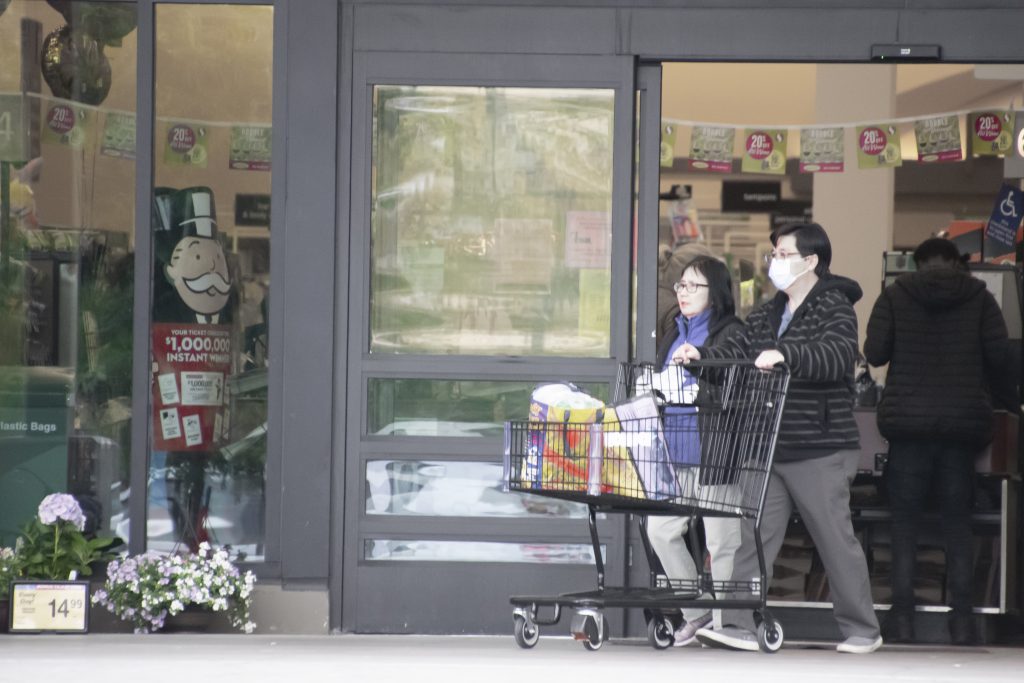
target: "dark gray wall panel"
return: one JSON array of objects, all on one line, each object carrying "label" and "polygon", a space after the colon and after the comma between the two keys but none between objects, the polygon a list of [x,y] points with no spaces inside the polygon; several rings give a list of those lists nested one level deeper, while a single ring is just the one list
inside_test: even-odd
[{"label": "dark gray wall panel", "polygon": [[503,7],[417,6],[395,5],[391,6],[356,6],[355,11],[355,50],[360,51],[400,51],[488,52],[520,54],[612,54],[616,52],[615,38],[616,12],[611,9],[598,10],[539,7]]},{"label": "dark gray wall panel", "polygon": [[935,44],[941,45],[943,61],[991,62],[1015,62],[1024,61],[1024,42],[1020,39],[1024,28],[1024,3],[1018,3],[1017,9],[983,9],[920,11],[904,12],[901,18],[900,42]]},{"label": "dark gray wall panel", "polygon": [[830,61],[863,60],[869,58],[871,44],[896,42],[897,12],[893,10],[803,9],[767,10],[655,9],[634,9],[629,12],[630,22],[622,29],[627,32],[623,50],[648,58],[672,59],[761,60],[815,60]]},{"label": "dark gray wall panel", "polygon": [[332,425],[334,346],[334,275],[337,84],[337,3],[333,0],[308,0],[278,6],[277,10],[287,12],[287,82],[274,84],[287,89],[285,129],[287,144],[285,164],[275,167],[274,183],[287,182],[284,225],[274,225],[273,234],[285,233],[273,246],[284,251],[276,265],[283,265],[283,271],[272,272],[272,297],[283,296],[280,304],[283,348],[271,348],[272,367],[281,367],[283,386],[281,400],[275,409],[282,411],[281,480],[281,557],[283,578],[297,580],[317,579],[327,582],[329,561]]},{"label": "dark gray wall panel", "polygon": [[[362,572],[356,616],[360,633],[475,634],[512,635],[512,607],[508,601],[511,596],[556,596],[562,593],[592,590],[596,588],[596,568],[591,565],[566,566],[535,564],[455,564],[444,562],[377,563],[374,572]],[[543,628],[542,635],[568,636],[573,611],[566,609],[558,625]],[[609,609],[604,612],[611,623],[613,636],[622,636],[622,610]],[[552,610],[548,607],[541,609],[542,618],[551,616]],[[401,613],[396,613],[395,603],[402,605]],[[589,539],[582,537],[576,542],[587,543]],[[509,647],[514,647],[510,636]]]}]

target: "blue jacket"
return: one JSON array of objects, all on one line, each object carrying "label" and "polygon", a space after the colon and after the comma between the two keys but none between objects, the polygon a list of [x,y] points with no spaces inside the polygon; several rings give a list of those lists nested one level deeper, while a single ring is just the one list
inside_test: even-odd
[{"label": "blue jacket", "polygon": [[[672,353],[686,342],[696,346],[710,346],[727,337],[742,326],[741,320],[732,315],[719,319],[712,324],[710,308],[689,321],[680,314],[675,317],[676,328],[666,334],[657,352],[656,365],[664,370],[670,366]],[[667,405],[664,411],[663,421],[666,443],[671,461],[678,466],[697,466],[701,459],[699,434],[695,407],[690,407]],[[692,386],[697,380],[688,372],[682,370],[683,386]]]}]

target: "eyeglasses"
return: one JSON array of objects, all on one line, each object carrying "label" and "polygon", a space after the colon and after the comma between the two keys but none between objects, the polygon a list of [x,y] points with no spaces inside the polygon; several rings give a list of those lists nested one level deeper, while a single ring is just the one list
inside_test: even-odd
[{"label": "eyeglasses", "polygon": [[701,284],[690,282],[678,282],[673,285],[673,289],[677,295],[685,291],[691,294],[696,292],[700,288],[706,288],[710,286],[707,284]]},{"label": "eyeglasses", "polygon": [[789,253],[772,251],[764,255],[764,262],[769,265],[773,259],[787,260],[794,257],[803,258],[806,257],[798,252],[793,252]]}]

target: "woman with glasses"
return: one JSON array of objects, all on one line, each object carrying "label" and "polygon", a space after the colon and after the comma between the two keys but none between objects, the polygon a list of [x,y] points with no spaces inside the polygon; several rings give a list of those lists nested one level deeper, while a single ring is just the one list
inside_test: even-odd
[{"label": "woman with glasses", "polygon": [[[755,358],[755,366],[766,370],[785,362],[791,374],[761,520],[760,530],[768,578],[784,539],[790,517],[795,507],[809,532],[826,571],[835,618],[844,639],[837,647],[838,652],[869,653],[881,646],[882,640],[873,606],[865,555],[853,531],[849,501],[850,487],[858,465],[859,434],[853,414],[853,372],[858,353],[858,329],[853,305],[863,294],[857,282],[830,273],[831,245],[823,228],[815,223],[785,225],[773,234],[769,276],[779,293],[750,314],[740,332],[716,346],[685,344],[676,355],[682,360]],[[700,629],[696,638],[704,645],[732,649],[758,651],[752,611],[723,610],[721,629]],[[751,520],[742,521],[742,544],[736,555],[732,581],[759,580],[760,572]]]},{"label": "woman with glasses", "polygon": [[[668,374],[677,381],[682,378],[682,387],[673,387],[685,396],[696,391],[696,379],[673,362],[673,357],[684,344],[712,346],[741,329],[742,323],[736,316],[730,275],[726,266],[713,257],[701,256],[692,260],[685,268],[680,279],[674,286],[678,305],[675,315],[663,319],[662,338],[656,357],[656,367],[673,370]],[[694,560],[684,540],[691,521],[690,517],[650,516],[647,522],[649,539],[663,567],[666,577],[673,580],[695,580],[698,575]],[[700,448],[694,408],[668,405],[664,413],[664,425],[669,454],[676,469],[682,490],[693,490],[695,472],[700,461]],[[704,518],[706,542],[710,554],[712,575],[715,580],[729,580],[732,572],[733,557],[740,543],[739,518]],[[711,622],[712,614],[707,608],[683,609],[684,623],[674,632],[674,646],[682,646],[694,642],[697,630]]]}]

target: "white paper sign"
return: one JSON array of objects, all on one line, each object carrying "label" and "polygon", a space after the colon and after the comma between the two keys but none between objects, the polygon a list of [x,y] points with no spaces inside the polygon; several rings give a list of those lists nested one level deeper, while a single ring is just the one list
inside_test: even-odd
[{"label": "white paper sign", "polygon": [[186,445],[190,446],[194,446],[202,443],[201,424],[199,415],[198,414],[188,415],[183,419]]},{"label": "white paper sign", "polygon": [[568,211],[566,218],[565,267],[570,268],[586,268],[603,269],[609,266],[610,260],[607,246],[610,238],[610,215],[605,212],[583,211]]},{"label": "white paper sign", "polygon": [[181,432],[177,408],[168,408],[160,411],[162,434],[164,440],[176,439],[181,437]]},{"label": "white paper sign", "polygon": [[163,405],[171,405],[179,402],[179,395],[175,373],[166,373],[158,376],[158,382]]},{"label": "white paper sign", "polygon": [[223,373],[183,371],[181,377],[182,404],[188,406],[221,406],[223,401]]}]

